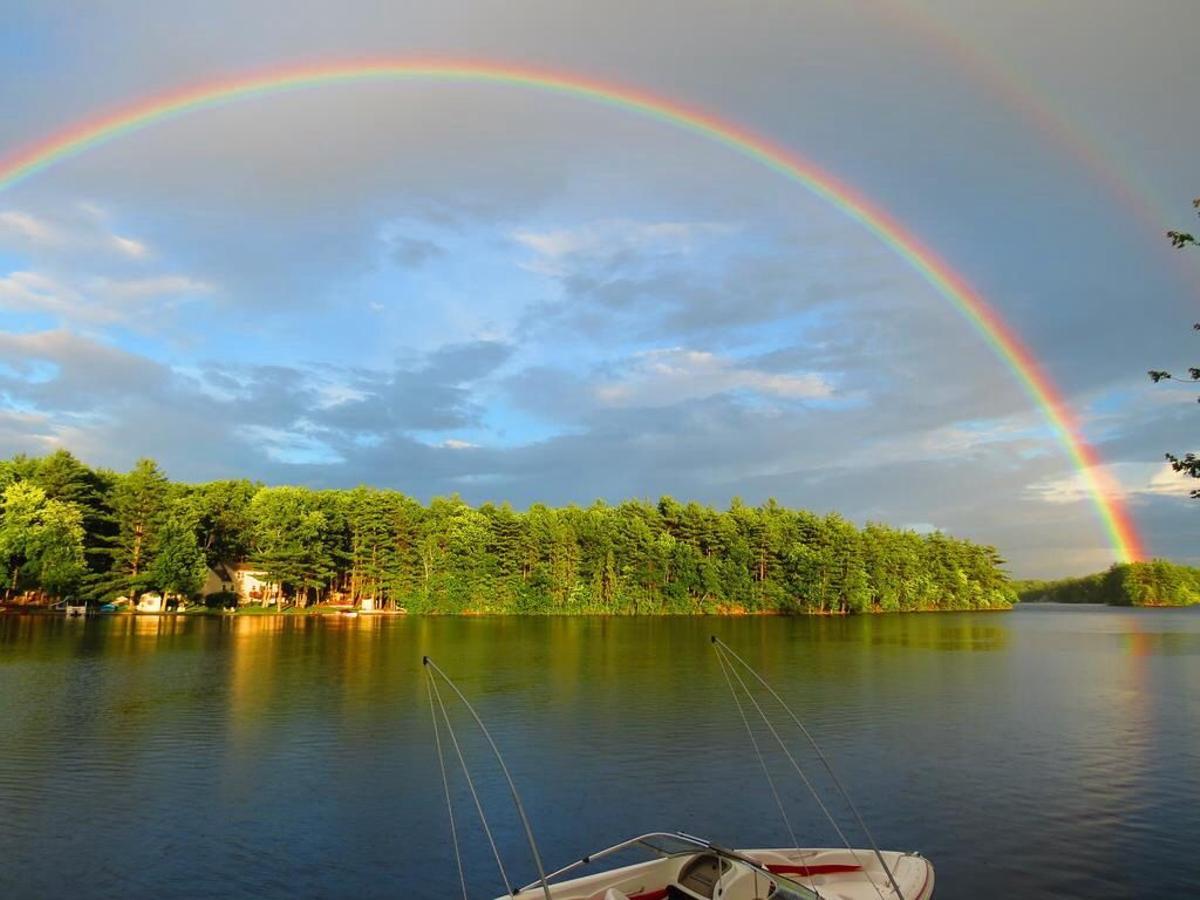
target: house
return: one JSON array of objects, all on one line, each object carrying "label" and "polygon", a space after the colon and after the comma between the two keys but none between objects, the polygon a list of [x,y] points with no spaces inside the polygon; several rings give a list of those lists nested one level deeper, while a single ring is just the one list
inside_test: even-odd
[{"label": "house", "polygon": [[239,563],[233,566],[218,565],[207,569],[205,580],[201,589],[201,594],[206,597],[214,594],[223,593],[236,594],[238,605],[271,605],[276,602],[277,590],[267,579],[266,573],[248,563]]},{"label": "house", "polygon": [[200,591],[201,595],[206,597],[213,594],[222,593],[236,593],[236,583],[233,575],[223,564],[216,567],[209,567],[206,571],[205,579]]},{"label": "house", "polygon": [[234,567],[231,572],[235,591],[238,597],[238,605],[261,605],[268,606],[277,603],[277,586],[270,583],[267,579],[266,573],[247,563],[241,563]]}]

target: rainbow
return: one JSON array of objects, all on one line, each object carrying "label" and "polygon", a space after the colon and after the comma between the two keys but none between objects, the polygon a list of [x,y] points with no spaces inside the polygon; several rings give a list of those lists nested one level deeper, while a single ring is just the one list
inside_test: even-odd
[{"label": "rainbow", "polygon": [[1026,345],[971,285],[888,213],[833,176],[793,152],[737,124],[689,105],[626,86],[560,71],[475,60],[418,58],[342,62],[269,70],[211,82],[153,96],[66,129],[0,161],[0,191],[91,148],[166,120],[226,103],[321,85],[383,81],[427,80],[506,85],[591,101],[601,105],[636,113],[717,142],[799,184],[858,222],[908,263],[964,316],[1016,378],[1040,410],[1084,481],[1118,562],[1143,558],[1142,542],[1115,486],[1104,473],[1097,453],[1085,440],[1064,399]]}]

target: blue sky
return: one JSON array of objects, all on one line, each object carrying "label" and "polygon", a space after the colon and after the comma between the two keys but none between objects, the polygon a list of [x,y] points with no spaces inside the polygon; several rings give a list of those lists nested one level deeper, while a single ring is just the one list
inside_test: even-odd
[{"label": "blue sky", "polygon": [[[118,140],[54,167],[0,195],[0,453],[68,447],[94,464],[123,468],[149,454],[182,480],[236,476],[317,485],[386,484],[423,498],[456,491],[468,499],[561,503],[668,494],[722,505],[740,495],[993,541],[1022,576],[1097,570],[1112,554],[1071,464],[1018,384],[953,308],[888,250],[838,211],[729,149],[628,113],[504,87],[420,83],[329,86],[205,111]],[[103,109],[186,84],[268,66],[382,55],[461,55],[564,68],[685,100],[752,127],[819,164],[892,213],[978,287],[1033,350],[1066,394],[1155,553],[1195,561],[1189,486],[1163,469],[1162,451],[1192,448],[1197,412],[1189,394],[1149,385],[1144,370],[1193,363],[1200,258],[1173,253],[1157,231],[1190,224],[1199,120],[1186,115],[1200,7],[1069,0],[1049,6],[970,3],[529,3],[255,3],[6,5],[0,48],[0,155]],[[1040,105],[1118,173],[1161,227],[1153,230],[1030,110]],[[1024,86],[1025,101],[997,88],[997,73]]]}]

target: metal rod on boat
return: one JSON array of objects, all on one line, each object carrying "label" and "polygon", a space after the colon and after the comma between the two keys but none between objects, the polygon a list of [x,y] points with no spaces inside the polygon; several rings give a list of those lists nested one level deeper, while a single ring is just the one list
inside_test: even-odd
[{"label": "metal rod on boat", "polygon": [[739,697],[734,687],[733,680],[728,670],[729,664],[718,652],[718,659],[724,676],[735,702],[736,707],[743,722],[767,782],[784,822],[793,846],[800,846],[784,804],[777,789],[769,768]]},{"label": "metal rod on boat", "polygon": [[[828,808],[821,796],[803,770],[774,725],[754,696],[737,670],[725,660],[719,647],[714,646],[714,650],[717,654],[720,661],[727,666],[766,727],[823,814],[849,853],[857,860],[857,852]],[[883,896],[875,880],[867,876],[879,897],[883,900]]]},{"label": "metal rod on boat", "polygon": [[433,678],[428,678],[427,686],[434,729],[436,746],[440,770],[445,796],[458,873],[462,890],[463,900],[468,900],[468,894],[465,879],[465,873],[461,856],[450,790],[441,743],[440,730],[434,701]]},{"label": "metal rod on boat", "polygon": [[[436,697],[437,704],[440,709],[449,736],[481,823],[485,835],[496,862],[507,894],[513,896],[513,889],[503,864],[502,858],[494,839],[464,756],[458,742],[447,711],[434,677],[430,674],[427,679],[431,697]],[[458,849],[456,844],[456,855]]]},{"label": "metal rod on boat", "polygon": [[759,673],[744,660],[730,647],[716,635],[712,635],[711,639],[714,645],[720,647],[750,673],[758,682],[780,705],[805,737],[852,813],[860,828],[866,836],[877,859],[883,868],[896,895],[903,900],[903,894],[890,867],[885,860],[873,836],[828,759],[813,736],[783,699]]},{"label": "metal rod on boat", "polygon": [[439,675],[460,699],[480,729],[495,756],[509,788],[528,841],[546,900],[552,900],[541,857],[528,819],[515,784],[504,761],[503,757],[486,726],[467,698],[457,686],[437,665],[427,654],[423,659],[423,665]]}]

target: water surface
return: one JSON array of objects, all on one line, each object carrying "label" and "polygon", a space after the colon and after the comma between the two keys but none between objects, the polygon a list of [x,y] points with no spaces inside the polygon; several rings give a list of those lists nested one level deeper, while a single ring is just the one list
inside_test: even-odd
[{"label": "water surface", "polygon": [[[358,619],[118,617],[82,620],[0,615],[0,897],[160,898],[169,897],[454,897],[457,883],[420,659],[429,652],[475,702],[507,756],[549,866],[641,831],[681,829],[737,846],[789,843],[707,637],[718,633],[773,681],[823,743],[883,847],[922,851],[937,866],[940,898],[1197,896],[1200,881],[1200,611],[1043,607],[1004,613],[944,613],[829,619],[602,618]],[[534,872],[498,776],[460,716],[457,723],[510,873],[523,882]],[[473,897],[499,894],[500,881],[459,778],[453,783]],[[777,756],[771,758],[802,842],[836,844],[836,836]]]}]

